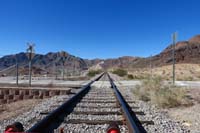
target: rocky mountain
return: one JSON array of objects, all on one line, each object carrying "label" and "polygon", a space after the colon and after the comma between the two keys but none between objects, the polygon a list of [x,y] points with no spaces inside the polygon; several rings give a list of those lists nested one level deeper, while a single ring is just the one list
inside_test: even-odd
[{"label": "rocky mountain", "polygon": [[[183,63],[196,64],[200,64],[200,35],[198,35],[193,37],[187,41],[180,41],[176,43],[175,48],[175,62],[178,64]],[[150,63],[153,67],[165,66],[163,65],[169,65],[173,63],[173,49],[172,44],[168,44],[170,45],[160,53],[154,56],[145,58],[140,58],[133,62],[130,62],[128,68],[132,69],[133,68],[143,68],[150,67]]]},{"label": "rocky mountain", "polygon": [[[63,64],[64,62],[64,67],[65,73],[80,72],[85,71],[89,69],[104,69],[123,68],[127,69],[138,68],[142,68],[149,67],[150,63],[155,67],[160,66],[172,64],[172,46],[171,44],[159,54],[152,57],[145,58],[135,57],[126,56],[112,59],[92,59],[94,60],[83,59],[69,54],[69,53],[65,52],[65,58],[63,58],[61,54],[59,52],[55,53],[50,52],[44,55],[38,54],[35,55],[32,61],[33,65],[33,71],[35,74],[48,73],[56,73],[60,72],[63,68]],[[175,50],[175,57],[176,63],[200,63],[200,35],[198,35],[193,37],[187,41],[181,41],[176,43]],[[28,74],[28,59],[26,53],[20,53],[18,54],[5,56],[1,58],[0,59],[0,73],[13,73],[15,72],[13,67],[15,66],[16,62],[17,61],[18,61],[20,68],[20,72],[24,74]],[[65,60],[63,63],[63,59]]]},{"label": "rocky mountain", "polygon": [[[176,63],[192,63],[196,64],[200,63],[200,35],[198,35],[193,37],[187,41],[181,41],[176,43],[175,48],[175,59]],[[152,63],[156,66],[160,66],[165,65],[172,64],[173,58],[172,60],[172,55],[173,49],[172,45],[169,45],[168,47],[159,54],[153,57],[152,58]],[[149,58],[148,60],[150,60]]]},{"label": "rocky mountain", "polygon": [[[84,59],[77,57],[76,57],[65,52],[65,57],[61,57],[63,56],[59,53],[60,52],[54,53],[51,52],[44,55],[38,54],[36,54],[32,60],[33,68],[33,73],[38,74],[44,73],[43,74],[48,73],[46,74],[56,73],[62,69],[64,65],[64,71],[69,73],[75,71],[75,72],[80,71],[82,71],[88,69],[88,65],[86,61]],[[23,53],[23,52],[18,54],[5,56],[1,58],[0,59],[0,72],[3,73],[13,73],[12,67],[15,67],[16,63],[16,61],[18,62],[19,66],[20,73],[27,74],[28,72],[28,63],[29,61],[26,53]]]},{"label": "rocky mountain", "polygon": [[[68,72],[79,71],[79,72],[90,69],[100,69],[121,68],[125,68],[129,66],[130,62],[133,62],[140,58],[126,56],[114,59],[105,59],[107,60],[99,59],[95,59],[91,60],[79,58],[69,54],[65,52],[67,57],[63,58],[59,53],[53,53],[51,52],[44,55],[38,54],[36,54],[32,60],[33,67],[33,71],[35,74],[48,73],[56,73],[56,71],[62,71],[63,67],[63,59],[65,60],[64,62],[64,66],[65,72]],[[27,74],[28,74],[28,58],[26,54],[27,53],[20,53],[18,54],[5,56],[1,58],[0,59],[0,73],[2,69],[3,71],[3,72],[8,73],[14,73],[15,71],[13,70],[15,66],[17,61],[20,67],[20,73]],[[6,69],[8,68],[8,71],[4,71]],[[9,69],[9,68],[11,68],[13,69]]]},{"label": "rocky mountain", "polygon": [[121,57],[114,59],[109,59],[103,60],[103,62],[101,64],[102,68],[106,69],[115,68],[127,68],[133,63],[140,59],[139,57],[123,56],[125,57]]}]

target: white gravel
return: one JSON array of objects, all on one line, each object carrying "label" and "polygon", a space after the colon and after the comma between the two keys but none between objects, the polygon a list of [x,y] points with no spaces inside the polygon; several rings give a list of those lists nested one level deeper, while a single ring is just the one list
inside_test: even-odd
[{"label": "white gravel", "polygon": [[[43,112],[48,111],[46,110],[50,110],[53,108],[50,106],[55,105],[57,105],[55,104],[59,102],[57,101],[65,101],[62,99],[70,98],[67,96],[54,96],[54,97],[47,99],[46,99],[41,103],[38,105],[33,109],[20,115],[15,118],[9,119],[11,120],[6,120],[0,121],[0,132],[3,133],[4,131],[6,126],[11,124],[17,121],[22,123],[26,131],[28,129],[38,121],[41,117],[40,113]],[[45,116],[44,114],[43,118]]]},{"label": "white gravel", "polygon": [[81,111],[88,112],[86,111],[99,112],[120,112],[120,109],[118,108],[81,108],[77,107],[73,110],[76,111]]},{"label": "white gravel", "polygon": [[[95,125],[79,124],[64,124],[60,126],[60,128],[64,128],[64,133],[106,133],[106,130],[109,125],[107,124],[99,125]],[[120,130],[121,133],[127,133],[128,131],[126,127],[124,126],[119,126]],[[57,133],[59,133],[59,129],[58,129],[54,131]]]},{"label": "white gravel", "polygon": [[72,120],[76,119],[85,120],[122,120],[122,116],[120,115],[89,115],[91,114],[85,115],[86,114],[76,115],[78,114],[74,115],[73,113],[71,114],[66,117],[66,121],[70,119],[74,119]]},{"label": "white gravel", "polygon": [[187,128],[183,126],[183,123],[170,119],[170,118],[167,113],[157,108],[155,107],[157,106],[152,105],[149,103],[144,102],[136,99],[134,96],[134,95],[131,90],[132,89],[127,87],[125,88],[120,88],[120,90],[123,96],[127,98],[129,97],[130,98],[135,101],[135,106],[139,107],[139,110],[145,113],[145,115],[143,116],[138,115],[137,117],[138,117],[140,121],[146,120],[150,120],[154,122],[154,125],[143,124],[144,127],[148,133],[188,133],[191,131],[187,129]]},{"label": "white gravel", "polygon": [[[90,92],[83,98],[81,102],[77,104],[77,105],[74,109],[74,111],[83,112],[120,112],[120,108],[116,108],[116,105],[115,100],[116,102],[116,98],[114,97],[112,89],[107,87],[102,84],[101,84],[96,87],[94,86],[92,87]],[[94,121],[122,121],[123,119],[122,115],[118,115],[114,114],[110,115],[100,115],[84,114],[86,113],[80,114],[74,114],[73,112],[65,118],[65,121],[68,123],[69,120],[69,124],[63,124],[59,127],[62,128],[62,127],[65,129],[64,132],[69,133],[77,132],[92,133],[105,133],[109,125],[108,124],[94,125],[89,125],[82,123],[78,123],[78,121],[76,122],[79,124],[70,124],[70,120],[74,120]],[[127,132],[127,128],[124,124],[123,126],[120,126],[120,129],[122,133],[123,133]],[[84,108],[83,108],[79,106],[84,106]],[[108,103],[111,102],[113,103]],[[114,107],[115,107],[115,108],[111,108]]]}]

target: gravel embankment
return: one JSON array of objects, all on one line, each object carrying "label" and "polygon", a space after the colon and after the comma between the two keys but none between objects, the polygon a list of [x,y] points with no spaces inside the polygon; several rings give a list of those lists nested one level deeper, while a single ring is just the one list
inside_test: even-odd
[{"label": "gravel embankment", "polygon": [[7,120],[0,121],[0,132],[3,132],[4,131],[6,126],[11,124],[17,121],[22,123],[23,124],[25,129],[27,130],[28,129],[35,123],[39,120],[40,120],[41,116],[40,113],[42,112],[46,112],[50,110],[52,110],[52,106],[55,105],[57,106],[59,102],[61,102],[67,99],[68,98],[70,97],[68,96],[57,96],[47,99],[43,100],[41,103],[36,106],[31,110],[27,112],[25,112],[18,116],[14,118]]},{"label": "gravel embankment", "polygon": [[161,110],[156,107],[157,106],[152,105],[149,103],[144,102],[136,99],[130,88],[122,88],[118,87],[122,93],[123,96],[128,97],[135,101],[135,106],[140,108],[138,109],[146,114],[143,116],[137,115],[137,116],[141,121],[146,120],[150,120],[154,122],[154,124],[143,124],[143,125],[147,132],[152,133],[189,133],[192,131],[188,130],[184,125],[183,127],[183,123],[174,120],[170,118],[166,111]]}]

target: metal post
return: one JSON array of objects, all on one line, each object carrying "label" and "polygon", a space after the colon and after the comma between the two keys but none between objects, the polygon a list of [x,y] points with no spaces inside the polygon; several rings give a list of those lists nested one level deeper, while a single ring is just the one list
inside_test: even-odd
[{"label": "metal post", "polygon": [[175,33],[177,32],[173,33],[172,38],[173,42],[172,46],[173,48],[172,52],[173,50],[173,85],[175,85],[175,62],[176,64],[175,59],[175,47],[176,43],[177,33]]},{"label": "metal post", "polygon": [[32,66],[31,59],[29,59],[29,86],[31,86],[31,82],[32,72]]},{"label": "metal post", "polygon": [[152,54],[150,57],[150,68],[151,76],[151,80],[153,78],[152,67]]},{"label": "metal post", "polygon": [[32,44],[29,44],[28,42],[28,50],[27,48],[29,62],[29,87],[31,87],[31,83],[32,73],[32,59],[34,55],[33,51],[34,53],[34,46],[36,45]]},{"label": "metal post", "polygon": [[63,68],[62,72],[63,70],[63,74],[62,77],[63,75],[63,79],[64,81],[64,76],[65,72],[64,74],[64,68],[65,60],[67,56],[67,53],[65,51],[61,51],[60,53],[62,60],[61,60],[63,64]]},{"label": "metal post", "polygon": [[62,72],[63,76],[62,74],[63,77],[63,81],[64,79],[64,57],[62,57],[63,63],[63,74]]},{"label": "metal post", "polygon": [[18,66],[18,62],[16,62],[16,84],[18,87],[18,75],[19,77],[18,71],[19,67]]},{"label": "metal post", "polygon": [[76,76],[76,71],[75,70],[76,66],[76,62],[74,60],[73,72],[73,76]]}]

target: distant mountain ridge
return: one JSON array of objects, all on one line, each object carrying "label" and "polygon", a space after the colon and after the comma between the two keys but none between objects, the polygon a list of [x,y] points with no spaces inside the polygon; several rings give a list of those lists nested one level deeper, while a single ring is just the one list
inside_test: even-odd
[{"label": "distant mountain ridge", "polygon": [[[39,74],[45,72],[48,73],[54,73],[57,71],[61,70],[63,67],[63,61],[62,56],[58,53],[60,52],[52,53],[54,52],[50,52],[44,55],[40,54],[35,54],[34,58],[32,60],[33,67],[33,71],[36,70],[38,70],[34,72]],[[19,65],[21,68],[22,69],[28,69],[28,58],[26,54],[26,53],[23,52],[18,54],[5,56],[1,58],[0,59],[0,70],[2,70],[8,67],[15,65],[17,60]],[[64,67],[65,71],[80,71],[84,70],[88,68],[88,66],[87,62],[83,59],[66,53],[66,55],[64,63]],[[24,70],[20,70],[23,71],[25,71]],[[27,71],[29,70],[26,70]]]},{"label": "distant mountain ridge", "polygon": [[[175,48],[175,57],[176,63],[190,63],[199,64],[200,62],[200,35],[198,35],[193,37],[187,41],[180,41],[176,43]],[[172,45],[170,45],[165,49],[161,52],[161,53],[157,55],[152,58],[153,62],[156,65],[154,66],[158,66],[170,64],[172,63]]]},{"label": "distant mountain ridge", "polygon": [[[66,72],[70,72],[74,71],[79,72],[84,71],[90,69],[104,69],[123,68],[127,69],[138,68],[142,68],[149,67],[150,62],[154,67],[172,64],[172,45],[170,45],[165,49],[161,52],[161,53],[154,56],[145,58],[137,57],[125,56],[117,58],[109,59],[93,59],[91,60],[87,59],[83,59],[79,57],[74,56],[66,52],[66,55],[64,64],[64,68]],[[175,51],[175,55],[176,63],[195,63],[199,64],[200,62],[200,35],[198,35],[193,37],[187,41],[181,41],[176,43]],[[63,67],[62,56],[58,53],[60,52],[50,52],[44,55],[40,54],[36,54],[33,59],[33,67],[34,67],[33,71],[38,74],[43,73],[54,73],[63,69]],[[16,64],[16,59],[21,67],[20,71],[26,73],[27,73],[28,65],[28,59],[25,52],[24,54],[24,52],[13,55],[8,55],[0,58],[0,71],[4,69],[12,66]],[[15,71],[11,72],[12,73]]]}]

